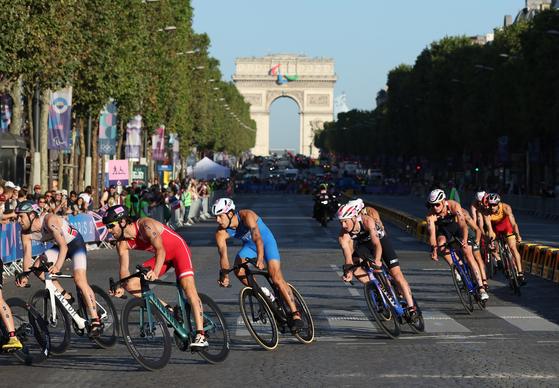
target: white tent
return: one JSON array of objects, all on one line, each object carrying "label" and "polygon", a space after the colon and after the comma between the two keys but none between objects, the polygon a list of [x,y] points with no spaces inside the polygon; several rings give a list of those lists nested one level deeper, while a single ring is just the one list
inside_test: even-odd
[{"label": "white tent", "polygon": [[194,177],[201,179],[208,180],[216,178],[228,178],[230,175],[230,169],[222,166],[214,162],[205,156],[204,158],[197,163],[194,167],[194,170],[191,165],[187,168],[187,172],[189,176]]}]

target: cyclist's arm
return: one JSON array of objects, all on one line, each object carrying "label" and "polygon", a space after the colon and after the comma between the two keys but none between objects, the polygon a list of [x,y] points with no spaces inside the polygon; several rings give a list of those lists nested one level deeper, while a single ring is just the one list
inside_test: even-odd
[{"label": "cyclist's arm", "polygon": [[493,230],[491,221],[491,217],[488,215],[484,214],[483,217],[485,224],[487,227],[487,234],[490,239],[494,239],[496,236],[495,232]]},{"label": "cyclist's arm", "polygon": [[518,225],[515,220],[515,218],[513,214],[512,209],[509,205],[503,204],[504,213],[508,216],[510,222],[514,232],[516,233],[517,239],[521,243],[522,239],[519,233],[519,230]]},{"label": "cyclist's arm", "polygon": [[380,215],[377,210],[371,207],[366,207],[367,215],[368,215],[374,219],[375,223],[381,226],[384,231],[384,226],[381,220]]},{"label": "cyclist's arm", "polygon": [[468,249],[467,240],[468,232],[467,225],[465,221],[465,217],[462,209],[460,204],[458,202],[454,201],[451,204],[451,212],[453,212],[457,217],[458,223],[463,232],[463,238],[462,245],[464,249]]},{"label": "cyclist's arm", "polygon": [[47,215],[44,220],[46,226],[48,230],[52,232],[57,245],[59,250],[58,258],[55,264],[49,268],[49,273],[55,273],[60,272],[68,251],[68,247],[66,242],[62,228],[62,219],[55,215]]},{"label": "cyclist's arm", "polygon": [[149,272],[153,272],[153,276],[148,276],[148,280],[156,280],[162,268],[165,261],[166,255],[161,236],[156,227],[155,221],[148,218],[144,218],[146,221],[143,222],[139,230],[143,237],[148,240],[156,252],[154,268]]},{"label": "cyclist's arm", "polygon": [[475,232],[475,244],[477,247],[480,243],[481,237],[481,231],[474,220],[470,216],[464,208],[463,210],[465,219],[467,226]]},{"label": "cyclist's arm", "polygon": [[352,255],[353,242],[347,233],[344,229],[342,229],[339,234],[338,239],[339,244],[342,250],[345,261],[345,265],[351,265],[353,264]]},{"label": "cyclist's arm", "polygon": [[245,210],[238,213],[244,225],[245,225],[250,229],[252,239],[256,246],[257,250],[257,269],[264,269],[264,246],[259,228],[257,224],[257,216],[254,212]]},{"label": "cyclist's arm", "polygon": [[[32,258],[32,252],[31,239],[30,235],[26,234],[22,234],[21,236],[23,251],[23,271],[28,271],[31,266]],[[29,279],[29,275],[21,277],[21,281],[18,282],[18,278],[16,276],[16,286],[23,287],[28,283]]]},{"label": "cyclist's arm", "polygon": [[[230,266],[229,265],[227,250],[226,240],[230,237],[226,230],[222,229],[218,229],[215,234],[215,240],[218,248],[218,252],[220,256],[220,269],[225,270],[229,270]],[[228,275],[225,276],[228,277]]]},{"label": "cyclist's arm", "polygon": [[119,256],[119,265],[120,263],[119,278],[121,279],[130,276],[129,261],[129,254],[128,249],[129,251],[128,245],[126,241],[117,241],[117,252]]},{"label": "cyclist's arm", "polygon": [[436,215],[434,214],[432,209],[430,209],[427,213],[426,219],[427,225],[427,230],[429,237],[429,243],[431,247],[432,253],[437,249],[436,232],[436,224],[435,226],[436,219]]}]

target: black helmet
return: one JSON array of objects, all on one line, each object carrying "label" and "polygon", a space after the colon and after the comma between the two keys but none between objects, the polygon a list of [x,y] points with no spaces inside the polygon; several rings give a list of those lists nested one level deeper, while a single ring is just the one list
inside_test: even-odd
[{"label": "black helmet", "polygon": [[106,225],[125,218],[129,216],[129,210],[126,206],[122,205],[116,205],[109,208],[108,209],[105,215],[102,220],[104,225]]},{"label": "black helmet", "polygon": [[23,201],[16,207],[15,212],[16,214],[21,213],[30,213],[35,212],[38,216],[41,212],[41,209],[38,204],[34,201],[33,201],[25,200],[27,201]]}]

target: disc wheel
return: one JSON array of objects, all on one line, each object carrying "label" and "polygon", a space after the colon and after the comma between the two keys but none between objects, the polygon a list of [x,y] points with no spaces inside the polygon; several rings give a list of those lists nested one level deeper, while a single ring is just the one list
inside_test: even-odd
[{"label": "disc wheel", "polygon": [[136,361],[146,369],[154,371],[162,369],[168,364],[171,356],[171,338],[164,319],[155,306],[151,305],[151,327],[145,300],[141,298],[132,298],[123,306],[121,326],[126,346]]},{"label": "disc wheel", "polygon": [[[465,274],[461,272],[457,264],[453,263],[451,266],[451,275],[457,292],[461,302],[465,309],[469,314],[473,314],[473,304],[472,295],[466,282],[464,278]],[[457,274],[459,275],[460,279],[457,279]]]},{"label": "disc wheel", "polygon": [[[6,300],[6,304],[10,307],[14,324],[15,332],[16,336],[22,344],[23,348],[12,353],[18,359],[28,365],[36,365],[44,363],[50,354],[50,339],[48,329],[46,324],[36,309],[29,304],[18,298],[11,298]],[[0,326],[2,326],[2,331],[7,338],[8,333],[0,319]]]},{"label": "disc wheel", "polygon": [[[207,295],[199,293],[199,297],[202,303],[203,313],[203,328],[207,342],[209,343],[209,347],[198,352],[203,359],[211,363],[215,364],[223,362],[228,356],[230,351],[231,339],[226,320],[222,312],[215,302]],[[192,327],[196,327],[193,317],[191,315]]]},{"label": "disc wheel", "polygon": [[[264,349],[269,350],[276,348],[279,340],[276,322],[270,307],[260,295],[256,295],[251,287],[246,287],[239,293],[239,303],[242,316],[246,326],[249,332],[256,342]],[[260,306],[258,300],[262,301]]]},{"label": "disc wheel", "polygon": [[70,345],[71,338],[70,317],[66,310],[58,299],[55,298],[55,308],[56,320],[54,318],[50,296],[50,294],[47,290],[43,289],[34,293],[31,298],[31,304],[43,318],[43,319],[47,325],[51,342],[50,353],[54,355],[60,355],[66,352]]},{"label": "disc wheel", "polygon": [[[397,319],[397,315],[392,305],[385,303],[384,299],[381,294],[380,290],[376,287],[374,283],[369,281],[364,286],[365,299],[373,317],[382,331],[391,338],[396,339],[398,338],[401,332],[400,324]],[[381,315],[380,308],[391,309],[391,317],[389,320],[385,320]]]},{"label": "disc wheel", "polygon": [[303,330],[295,334],[295,337],[301,342],[307,344],[311,343],[314,339],[314,323],[310,312],[303,298],[297,290],[291,284],[287,284],[291,289],[294,299],[295,304],[300,317],[304,324]]}]

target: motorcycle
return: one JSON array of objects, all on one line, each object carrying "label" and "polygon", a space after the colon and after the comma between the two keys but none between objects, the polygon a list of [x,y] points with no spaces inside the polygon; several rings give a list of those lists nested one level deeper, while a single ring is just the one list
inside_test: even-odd
[{"label": "motorcycle", "polygon": [[332,220],[334,215],[339,207],[339,203],[336,197],[332,195],[328,194],[326,190],[320,190],[319,194],[315,195],[314,215],[313,217],[317,219],[323,227],[326,227],[329,221]]}]

